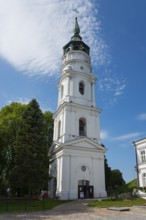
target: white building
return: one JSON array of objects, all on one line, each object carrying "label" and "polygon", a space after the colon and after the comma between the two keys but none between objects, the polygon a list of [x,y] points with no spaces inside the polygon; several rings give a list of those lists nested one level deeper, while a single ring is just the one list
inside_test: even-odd
[{"label": "white building", "polygon": [[96,108],[94,85],[96,78],[92,72],[91,60],[89,55],[90,49],[82,40],[81,36],[79,35],[80,29],[76,17],[75,22],[74,34],[70,42],[63,47],[64,53],[62,60],[62,64],[61,71],[62,75],[58,84],[58,107],[56,112],[54,115],[54,136],[53,138],[54,142],[51,148],[50,153],[52,162],[50,168],[51,181],[49,183],[50,197],[58,196],[61,199],[74,199],[83,198],[104,197],[106,196],[105,185],[104,158],[105,148],[100,145],[100,109]]},{"label": "white building", "polygon": [[137,183],[138,187],[146,187],[146,138],[145,138],[138,140],[134,142],[133,143],[134,147],[135,147],[136,163],[137,180]]}]

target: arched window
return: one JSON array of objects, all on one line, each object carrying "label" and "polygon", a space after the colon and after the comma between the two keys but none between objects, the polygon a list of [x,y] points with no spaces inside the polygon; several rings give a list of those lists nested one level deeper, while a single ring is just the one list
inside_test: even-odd
[{"label": "arched window", "polygon": [[59,121],[58,124],[58,140],[60,138],[61,132],[61,121]]},{"label": "arched window", "polygon": [[146,173],[143,173],[142,180],[143,178],[143,187],[146,187]]},{"label": "arched window", "polygon": [[79,84],[79,90],[80,94],[82,94],[83,95],[85,91],[85,85],[83,81],[82,80]]},{"label": "arched window", "polygon": [[63,98],[64,94],[64,86],[62,84],[61,89],[61,100]]},{"label": "arched window", "polygon": [[141,153],[141,162],[144,163],[146,162],[146,157],[145,150],[143,150],[139,153]]},{"label": "arched window", "polygon": [[86,136],[86,119],[84,118],[80,118],[79,121],[79,135],[82,136]]}]

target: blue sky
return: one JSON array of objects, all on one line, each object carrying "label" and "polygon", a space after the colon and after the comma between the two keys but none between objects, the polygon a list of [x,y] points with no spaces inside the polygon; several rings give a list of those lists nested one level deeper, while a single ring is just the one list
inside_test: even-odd
[{"label": "blue sky", "polygon": [[62,47],[71,39],[75,13],[72,9],[77,8],[79,12],[78,17],[82,37],[84,42],[90,46],[93,69],[94,73],[97,77],[96,90],[96,105],[103,110],[101,114],[101,132],[102,142],[108,149],[106,155],[109,165],[113,169],[120,169],[123,174],[124,180],[129,181],[137,176],[134,169],[135,163],[135,156],[132,142],[146,136],[145,123],[146,125],[146,102],[143,100],[146,92],[146,64],[145,60],[146,54],[146,32],[145,28],[146,14],[146,0],[139,0],[72,0],[68,1],[64,0],[30,0],[21,1],[17,0],[0,0],[0,28],[1,32],[0,37],[0,108],[11,103],[13,101],[17,101],[23,103],[28,103],[32,98],[36,98],[40,105],[43,111],[47,110],[55,112],[57,107],[57,85],[60,75],[60,69],[62,53]]}]

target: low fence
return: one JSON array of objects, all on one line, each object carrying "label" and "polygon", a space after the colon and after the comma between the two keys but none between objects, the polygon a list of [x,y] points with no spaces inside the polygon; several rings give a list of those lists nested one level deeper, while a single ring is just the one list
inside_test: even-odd
[{"label": "low fence", "polygon": [[44,199],[41,200],[37,199],[33,200],[35,199],[21,198],[0,198],[0,213],[3,212],[12,212],[23,211],[21,212],[26,211],[34,211],[43,210],[47,208],[47,206],[48,200]]}]

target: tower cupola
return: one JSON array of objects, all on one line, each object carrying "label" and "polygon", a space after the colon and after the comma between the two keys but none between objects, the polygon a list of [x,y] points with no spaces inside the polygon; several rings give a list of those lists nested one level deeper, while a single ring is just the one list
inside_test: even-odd
[{"label": "tower cupola", "polygon": [[74,50],[79,51],[83,51],[89,55],[90,51],[90,48],[82,41],[82,37],[79,35],[80,31],[80,29],[77,18],[76,16],[75,20],[74,31],[73,29],[74,34],[71,38],[71,41],[68,43],[63,47],[64,52],[64,56],[67,52]]}]

